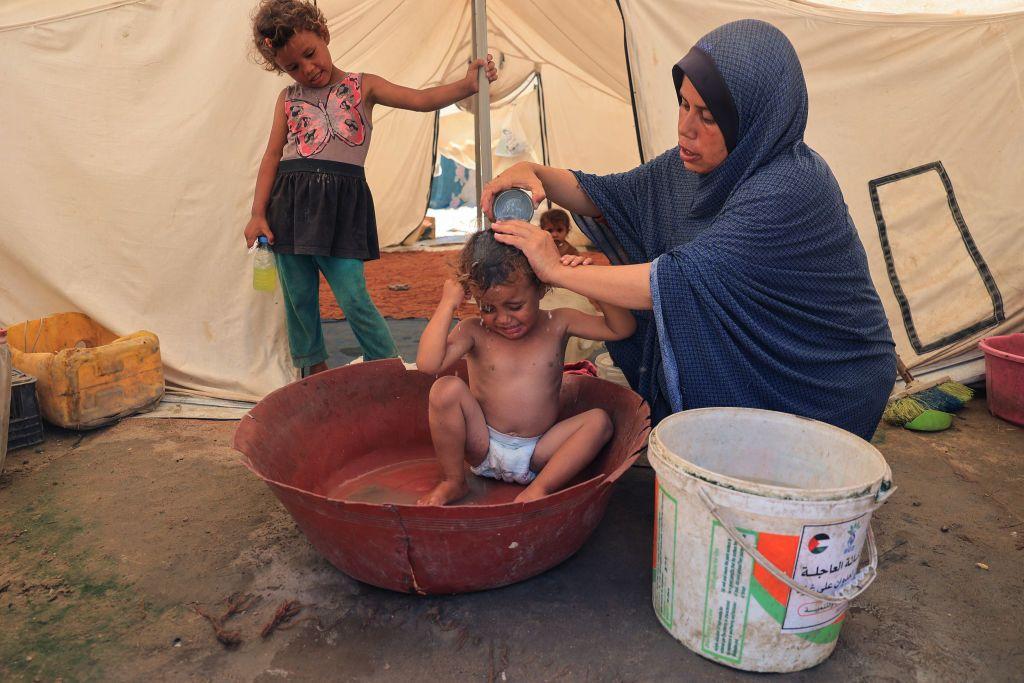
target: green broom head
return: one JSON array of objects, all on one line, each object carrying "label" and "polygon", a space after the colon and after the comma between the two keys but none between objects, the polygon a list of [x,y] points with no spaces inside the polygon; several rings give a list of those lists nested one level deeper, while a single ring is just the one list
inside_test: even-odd
[{"label": "green broom head", "polygon": [[883,420],[890,424],[902,426],[913,420],[929,409],[950,413],[957,411],[968,401],[973,397],[974,393],[969,387],[957,382],[949,381],[910,396],[892,401],[886,406],[882,416]]},{"label": "green broom head", "polygon": [[897,426],[902,426],[910,422],[924,412],[927,408],[912,396],[891,401],[886,405],[881,418],[888,423]]}]

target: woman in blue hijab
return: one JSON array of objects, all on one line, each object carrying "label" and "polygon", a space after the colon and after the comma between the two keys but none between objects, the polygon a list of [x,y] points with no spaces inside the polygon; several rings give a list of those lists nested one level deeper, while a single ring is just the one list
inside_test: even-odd
[{"label": "woman in blue hijab", "polygon": [[523,250],[541,279],[585,296],[634,309],[639,328],[631,339],[608,344],[612,357],[632,385],[652,406],[655,421],[676,411],[711,406],[757,407],[801,415],[833,424],[870,440],[895,380],[894,348],[886,317],[868,271],[866,256],[839,187],[826,162],[803,142],[809,104],[800,61],[786,36],[765,21],[744,20],[726,24],[704,36],[672,70],[679,103],[678,146],[630,172],[601,176],[527,163],[514,166],[490,182],[483,192],[483,208],[490,216],[493,195],[509,187],[527,188],[537,204],[546,197],[583,217],[584,231],[615,265],[575,267],[571,256],[563,264],[550,235],[525,222],[498,222],[492,226],[499,240]]}]

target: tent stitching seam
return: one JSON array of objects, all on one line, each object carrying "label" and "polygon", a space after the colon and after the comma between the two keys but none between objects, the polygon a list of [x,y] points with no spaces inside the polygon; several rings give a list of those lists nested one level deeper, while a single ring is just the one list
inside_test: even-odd
[{"label": "tent stitching seam", "polygon": [[[940,160],[869,181],[868,188],[888,276],[898,303],[909,339],[915,351],[919,354],[941,348],[1005,320],[1005,313],[1001,294],[988,266],[975,243],[958,205],[953,186]],[[978,321],[960,330],[925,344],[921,340],[917,332],[908,300],[903,289],[896,271],[891,246],[888,239],[887,228],[877,190],[879,186],[892,183],[931,171],[937,172],[947,194],[947,203],[962,240],[989,294],[993,308],[993,315]]]}]

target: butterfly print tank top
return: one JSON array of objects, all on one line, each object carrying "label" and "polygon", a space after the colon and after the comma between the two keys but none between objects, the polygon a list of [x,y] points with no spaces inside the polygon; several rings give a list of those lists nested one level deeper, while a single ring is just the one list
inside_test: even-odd
[{"label": "butterfly print tank top", "polygon": [[363,166],[369,147],[372,126],[364,110],[361,91],[362,73],[347,73],[340,82],[320,88],[308,88],[295,83],[286,89],[284,103],[288,130],[282,160],[313,158]]}]

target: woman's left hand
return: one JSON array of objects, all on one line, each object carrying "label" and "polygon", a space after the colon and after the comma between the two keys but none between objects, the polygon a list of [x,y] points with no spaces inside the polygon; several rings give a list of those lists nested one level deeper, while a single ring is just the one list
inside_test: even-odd
[{"label": "woman's left hand", "polygon": [[562,265],[560,254],[552,236],[543,230],[525,221],[501,221],[492,224],[491,228],[495,234],[495,239],[501,243],[508,244],[515,247],[524,253],[538,278],[548,284],[554,284],[553,279]]}]

